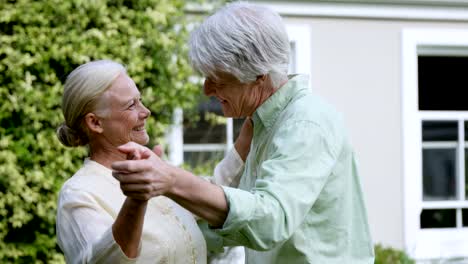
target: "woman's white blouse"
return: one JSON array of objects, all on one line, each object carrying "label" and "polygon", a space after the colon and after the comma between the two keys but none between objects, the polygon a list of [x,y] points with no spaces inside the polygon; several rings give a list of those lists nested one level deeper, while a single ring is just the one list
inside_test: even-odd
[{"label": "woman's white blouse", "polygon": [[[203,264],[207,262],[206,244],[202,234],[197,225],[192,214],[168,198],[163,196],[152,198],[149,202],[147,207],[138,257],[131,259],[127,257],[113,238],[112,226],[126,197],[122,192],[118,182],[112,175],[112,171],[96,162],[86,159],[82,168],[63,185],[59,195],[56,226],[58,244],[64,253],[67,263],[188,263],[198,263]],[[233,149],[216,168],[214,182],[218,184],[231,185],[237,181],[243,171],[243,162]]]}]

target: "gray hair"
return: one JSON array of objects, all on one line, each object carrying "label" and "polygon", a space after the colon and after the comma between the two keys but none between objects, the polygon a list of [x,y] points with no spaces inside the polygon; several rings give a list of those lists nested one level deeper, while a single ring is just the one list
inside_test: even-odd
[{"label": "gray hair", "polygon": [[217,77],[220,72],[229,73],[243,83],[254,81],[259,76],[268,74],[272,82],[274,88],[278,88],[282,81],[287,80],[287,74],[289,62],[290,46],[287,33],[281,18],[277,13],[265,7],[241,2],[235,2],[227,5],[205,20],[200,27],[192,32],[189,44],[190,49],[189,54],[193,68],[206,77]]},{"label": "gray hair", "polygon": [[83,122],[86,114],[94,111],[98,111],[98,102],[102,95],[111,85],[116,78],[122,73],[126,73],[124,66],[116,62],[109,60],[99,60],[86,63],[78,67],[69,74],[64,85],[64,91],[62,99],[62,109],[65,121],[57,130],[57,136],[61,143],[66,146],[76,146],[87,145],[89,142],[88,134]]}]

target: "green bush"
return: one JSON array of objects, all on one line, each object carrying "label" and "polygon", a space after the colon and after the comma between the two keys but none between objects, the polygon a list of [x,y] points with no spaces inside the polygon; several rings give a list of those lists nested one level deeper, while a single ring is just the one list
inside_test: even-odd
[{"label": "green bush", "polygon": [[385,247],[379,244],[378,244],[374,246],[375,254],[375,264],[413,264],[416,262],[413,260],[403,251],[388,247]]},{"label": "green bush", "polygon": [[0,0],[0,197],[0,263],[64,263],[63,256],[56,245],[55,222],[57,194],[63,182],[77,170],[87,152],[85,148],[72,149],[61,146],[55,136],[55,130],[63,120],[60,107],[60,100],[66,75],[77,66],[94,59],[113,59],[126,65],[129,73],[141,90],[144,102],[152,111],[153,117],[147,122],[151,139],[157,140],[169,123],[174,106],[186,108],[194,104],[196,96],[200,89],[188,79],[191,73],[186,57],[187,23],[184,13],[185,0],[80,0],[70,1],[60,0],[40,1],[24,0],[12,1]]}]

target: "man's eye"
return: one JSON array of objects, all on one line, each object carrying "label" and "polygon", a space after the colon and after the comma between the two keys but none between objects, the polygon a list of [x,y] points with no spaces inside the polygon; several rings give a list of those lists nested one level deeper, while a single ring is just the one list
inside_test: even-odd
[{"label": "man's eye", "polygon": [[210,84],[216,87],[220,87],[223,85],[221,83],[213,82]]}]

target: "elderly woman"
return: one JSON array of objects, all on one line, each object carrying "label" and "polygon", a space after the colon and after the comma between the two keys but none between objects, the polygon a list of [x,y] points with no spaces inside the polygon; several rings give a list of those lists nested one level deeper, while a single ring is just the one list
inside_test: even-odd
[{"label": "elderly woman", "polygon": [[[167,197],[161,196],[153,198],[139,194],[128,198],[123,194],[116,179],[112,177],[111,164],[115,162],[125,160],[128,156],[119,151],[116,147],[131,141],[144,145],[148,143],[149,138],[145,128],[145,122],[151,112],[142,104],[139,91],[123,66],[113,61],[102,60],[84,64],[73,71],[66,80],[62,105],[65,123],[58,128],[57,134],[60,141],[66,146],[72,147],[85,145],[89,146],[89,157],[85,160],[83,165],[63,186],[59,196],[57,216],[57,234],[58,244],[65,254],[67,263],[207,263],[206,244],[192,214]],[[217,181],[224,183],[223,178],[234,178],[241,171],[242,161],[235,151],[226,162],[238,170],[218,169]],[[251,138],[236,141],[236,147],[246,157]],[[245,149],[242,150],[240,142],[244,142]]]},{"label": "elderly woman", "polygon": [[[334,108],[315,95],[308,86],[307,76],[287,74],[290,52],[288,37],[280,16],[269,9],[245,3],[233,3],[226,6],[204,21],[201,26],[192,33],[190,44],[190,56],[195,69],[205,75],[204,92],[207,96],[214,96],[221,102],[224,116],[239,117],[250,116],[253,122],[253,135],[252,144],[238,188],[222,187],[202,181],[190,173],[166,164],[153,154],[144,159],[113,163],[114,175],[120,182],[123,189],[144,178],[153,183],[139,189],[153,195],[165,195],[206,220],[210,225],[202,227],[210,249],[226,245],[242,245],[246,247],[246,263],[340,263],[374,263],[373,248],[354,153],[345,132],[342,119]],[[130,143],[120,147],[121,151],[128,153],[143,150],[136,143]]]}]

